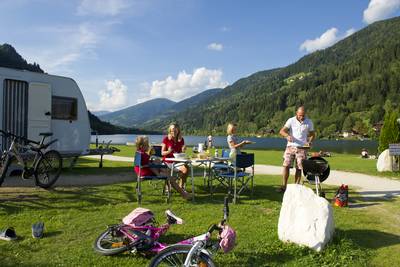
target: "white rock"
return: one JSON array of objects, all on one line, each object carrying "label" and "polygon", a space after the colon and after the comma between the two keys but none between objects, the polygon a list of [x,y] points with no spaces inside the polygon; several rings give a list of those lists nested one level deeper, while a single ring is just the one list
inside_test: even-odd
[{"label": "white rock", "polygon": [[324,247],[331,239],[333,237],[334,229],[333,209],[327,200],[321,197],[319,197],[309,188],[301,185],[293,184],[288,185],[284,195],[278,225],[278,235],[280,240],[284,242],[291,242],[309,247],[317,251],[321,251]]},{"label": "white rock", "polygon": [[390,155],[389,154],[389,149],[385,149],[379,156],[377,162],[377,171],[381,172],[388,171],[392,171],[392,159]]}]

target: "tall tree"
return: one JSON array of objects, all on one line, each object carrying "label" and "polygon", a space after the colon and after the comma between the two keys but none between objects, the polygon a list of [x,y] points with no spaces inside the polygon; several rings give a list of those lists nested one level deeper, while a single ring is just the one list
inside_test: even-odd
[{"label": "tall tree", "polygon": [[392,112],[388,113],[385,116],[383,127],[382,127],[379,139],[379,151],[381,152],[388,148],[390,143],[400,143],[400,125],[399,118],[400,120],[399,114],[396,110]]}]

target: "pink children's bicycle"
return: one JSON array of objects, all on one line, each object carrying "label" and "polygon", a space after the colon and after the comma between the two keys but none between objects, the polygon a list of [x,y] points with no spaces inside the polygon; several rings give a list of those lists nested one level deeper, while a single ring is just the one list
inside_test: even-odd
[{"label": "pink children's bicycle", "polygon": [[[95,251],[103,255],[113,255],[129,251],[133,253],[139,252],[145,254],[157,253],[166,247],[168,245],[158,242],[158,239],[167,232],[171,225],[176,224],[182,224],[183,220],[175,215],[169,210],[165,211],[166,218],[167,222],[159,227],[155,227],[156,221],[155,223],[154,215],[150,210],[142,208],[137,208],[124,218],[122,224],[112,225],[108,226],[106,231],[101,234],[95,241],[94,246]],[[185,245],[190,243],[182,241]]]},{"label": "pink children's bicycle", "polygon": [[[219,225],[212,225],[206,233],[198,236],[181,241],[171,246],[158,241],[159,238],[168,231],[169,227],[174,224],[182,224],[183,220],[175,215],[169,210],[165,212],[167,222],[159,227],[155,226],[154,214],[149,210],[141,208],[137,208],[124,218],[122,224],[108,226],[107,230],[101,234],[96,240],[94,244],[95,251],[103,255],[113,255],[129,251],[133,253],[140,253],[145,255],[158,254],[156,261],[152,261],[151,266],[162,266],[164,261],[170,262],[171,256],[176,265],[168,265],[171,266],[214,266],[211,256],[211,252],[221,248],[224,252],[228,252],[234,247],[236,235],[233,229],[225,224],[229,214],[228,201],[226,197],[224,205],[224,218]],[[219,231],[218,243],[211,242],[211,233],[216,230]],[[184,265],[185,261],[193,263],[197,264]],[[196,249],[191,252],[191,247]]]}]

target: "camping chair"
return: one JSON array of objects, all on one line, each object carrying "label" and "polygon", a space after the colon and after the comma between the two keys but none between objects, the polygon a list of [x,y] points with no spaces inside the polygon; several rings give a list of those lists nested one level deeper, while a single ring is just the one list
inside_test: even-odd
[{"label": "camping chair", "polygon": [[[212,181],[214,178],[215,180],[217,176],[218,178],[219,173],[223,172],[227,172],[229,169],[230,164],[226,161],[224,161],[216,159],[212,161],[211,172],[210,177],[208,183],[209,188],[211,189]],[[221,152],[221,158],[229,158],[229,156],[230,150],[222,149]],[[212,195],[212,190],[211,193]]]},{"label": "camping chair", "polygon": [[[228,171],[230,164],[229,164],[225,161],[219,161],[217,160],[212,163],[214,163],[212,167],[212,171],[214,175],[216,175],[221,172],[225,172]],[[223,149],[221,153],[221,158],[229,158],[229,156],[230,150],[225,150]]]},{"label": "camping chair", "polygon": [[[167,203],[169,203],[171,194],[171,185],[168,176],[142,176],[141,173],[141,169],[145,167],[156,168],[167,168],[167,166],[163,164],[157,164],[141,165],[141,153],[136,151],[134,161],[134,165],[139,167],[139,172],[138,174],[136,188],[138,205],[141,205],[142,195],[142,189],[141,185],[142,181],[151,181],[149,182],[160,180],[166,181],[163,187],[163,194],[166,193],[167,195]],[[167,192],[165,192],[165,188],[167,188]]]},{"label": "camping chair", "polygon": [[[254,181],[253,183],[254,175],[254,154],[237,154],[236,157],[236,161],[232,163],[229,167],[229,171],[223,172],[217,174],[216,178],[220,183],[222,185],[228,189],[228,194],[232,196],[232,189],[233,191],[233,203],[236,203],[236,200],[239,196],[245,189],[249,189],[249,184],[250,182],[251,197],[253,194],[253,189]],[[251,172],[246,172],[246,168],[251,168]]]},{"label": "camping chair", "polygon": [[154,150],[154,156],[161,158],[162,156],[162,146],[160,145],[152,145],[152,146]]}]

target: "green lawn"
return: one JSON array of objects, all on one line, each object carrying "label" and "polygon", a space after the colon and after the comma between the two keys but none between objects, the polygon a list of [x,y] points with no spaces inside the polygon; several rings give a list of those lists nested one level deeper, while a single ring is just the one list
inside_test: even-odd
[{"label": "green lawn", "polygon": [[[354,172],[385,177],[390,177],[396,179],[400,179],[400,172],[395,173],[391,172],[385,172],[381,173],[376,170],[376,164],[377,160],[371,159],[362,159],[359,155],[349,154],[341,154],[333,153],[333,157],[326,158],[328,161],[332,170],[336,170]],[[282,159],[283,151],[265,150],[244,150],[250,153],[255,153],[256,164],[265,164],[278,166],[282,166]],[[120,156],[132,157],[136,148],[133,146],[119,145],[121,146],[117,146],[121,151],[114,154]],[[209,153],[213,154],[214,150]],[[191,150],[188,149],[190,154]]]},{"label": "green lawn", "polygon": [[[0,241],[1,266],[145,266],[150,260],[140,256],[128,254],[110,257],[100,256],[93,252],[92,245],[96,237],[104,230],[106,225],[116,223],[137,206],[132,183],[123,183],[105,186],[72,188],[58,188],[48,191],[37,188],[0,188],[0,226],[14,226],[20,238],[17,242]],[[336,228],[335,238],[321,254],[305,248],[280,242],[277,236],[277,226],[282,196],[274,191],[280,181],[280,177],[272,176],[256,176],[256,184],[254,198],[243,197],[238,205],[230,205],[231,215],[229,224],[237,230],[237,245],[233,252],[226,254],[217,254],[216,259],[219,266],[343,266],[400,266],[400,253],[399,201],[366,203],[351,191],[352,201],[360,205],[369,205],[368,209],[334,208]],[[159,222],[164,222],[163,210],[170,208],[185,220],[185,225],[173,226],[164,238],[164,241],[173,242],[204,232],[210,224],[215,223],[222,215],[222,200],[224,195],[222,189],[212,198],[203,190],[201,179],[196,182],[196,203],[184,201],[175,193],[171,205],[166,204],[161,196],[147,184],[145,185],[143,206],[154,211]],[[32,223],[40,220],[45,222],[46,232],[43,239],[35,240],[31,237],[30,228]],[[327,197],[332,198],[334,190],[328,190]],[[89,168],[81,165],[80,172]]]}]

